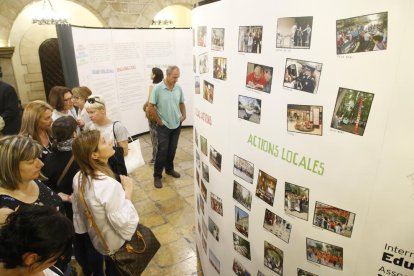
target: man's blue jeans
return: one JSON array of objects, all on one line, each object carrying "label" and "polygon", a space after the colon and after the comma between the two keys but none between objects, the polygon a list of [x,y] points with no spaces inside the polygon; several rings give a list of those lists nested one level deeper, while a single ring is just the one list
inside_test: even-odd
[{"label": "man's blue jeans", "polygon": [[153,176],[161,178],[163,170],[170,171],[174,170],[174,163],[173,163],[175,156],[177,146],[181,130],[181,123],[178,128],[174,129],[168,129],[165,125],[161,126],[157,126],[158,142],[158,147],[157,154],[154,166],[154,172]]}]

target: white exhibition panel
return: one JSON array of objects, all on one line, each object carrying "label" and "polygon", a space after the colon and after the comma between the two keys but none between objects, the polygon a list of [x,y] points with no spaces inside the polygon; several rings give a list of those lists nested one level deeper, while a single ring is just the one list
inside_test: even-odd
[{"label": "white exhibition panel", "polygon": [[[411,69],[414,60],[412,31],[414,24],[414,2],[409,0],[385,1],[340,1],[224,0],[194,8],[193,13],[193,56],[201,91],[194,96],[195,181],[196,213],[196,240],[204,275],[235,275],[235,261],[239,275],[258,275],[258,270],[265,275],[392,275],[405,276],[414,275],[414,222],[411,212],[414,208],[414,130],[411,117],[414,104]],[[340,45],[345,53],[337,54],[337,24],[354,17],[364,18],[355,21],[362,36],[374,28],[379,29],[370,39],[379,33],[387,44],[385,50],[357,52],[346,53],[346,41]],[[278,19],[289,17],[313,17],[310,47],[277,47]],[[316,93],[309,93],[288,87],[285,81],[286,59],[293,59],[322,64]],[[289,115],[301,111],[299,106],[322,107],[320,135],[312,135],[300,129],[300,119],[294,121],[299,129],[289,129]],[[267,93],[246,87],[247,63],[259,64],[273,68],[271,92]],[[240,26],[262,26],[261,54],[238,51],[244,39],[239,39]],[[287,198],[286,183],[291,183],[307,191],[307,218],[301,218],[304,214],[286,207]],[[285,241],[263,227],[266,208],[290,225],[290,237]],[[277,180],[273,204],[268,203],[256,194],[259,170]],[[247,118],[248,108],[240,109],[239,95],[260,100],[259,123]],[[234,173],[234,160],[238,156],[254,165],[253,184]],[[349,216],[346,226],[336,232],[314,224],[317,203],[319,217],[336,217],[329,222],[339,226],[342,218]],[[251,210],[233,198],[233,185],[235,181],[252,193]],[[248,214],[248,236],[243,235],[235,226],[235,207]],[[218,57],[227,59],[226,81],[213,77],[214,66],[213,60]],[[224,50],[212,50],[212,30],[216,28],[224,28]],[[211,160],[211,147],[221,155],[221,170],[217,169]],[[368,25],[364,20],[371,20],[369,15],[387,12],[387,22],[374,20]],[[222,216],[211,207],[211,197],[218,197],[222,204]],[[214,97],[205,96],[204,81],[208,87],[214,86]],[[200,73],[200,62],[207,55],[207,73],[204,64]],[[342,103],[348,104],[349,111],[338,112]],[[357,101],[344,100],[347,90]],[[241,242],[232,240],[234,234],[245,239]],[[310,118],[320,117],[312,108]],[[364,133],[353,134],[354,125]],[[355,107],[358,112],[358,120],[351,114]],[[204,39],[198,35],[204,28],[206,32]],[[289,43],[288,35],[280,33],[282,38]],[[272,245],[265,252],[265,241]],[[294,105],[293,111],[288,111],[288,105]],[[208,171],[203,178],[203,165]],[[334,120],[334,113],[343,115]],[[339,90],[344,92],[338,97]]]},{"label": "white exhibition panel", "polygon": [[80,86],[88,86],[94,94],[103,96],[107,104],[108,115],[113,120],[119,120],[125,125],[131,135],[139,134],[148,131],[148,123],[142,108],[148,96],[148,88],[151,83],[150,75],[152,67],[159,67],[164,71],[170,65],[178,65],[182,74],[178,83],[183,88],[187,112],[187,118],[182,125],[193,125],[193,98],[194,90],[191,57],[192,46],[191,41],[192,34],[190,29],[108,29],[76,27],[72,26],[72,32]]}]

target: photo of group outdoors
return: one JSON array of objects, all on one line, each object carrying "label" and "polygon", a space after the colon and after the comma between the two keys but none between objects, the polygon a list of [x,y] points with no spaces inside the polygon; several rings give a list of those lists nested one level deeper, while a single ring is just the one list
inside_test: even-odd
[{"label": "photo of group outdoors", "polygon": [[312,30],[313,16],[307,16],[305,17],[294,17],[278,18],[277,23],[276,48],[290,48],[295,49],[300,48],[305,49],[309,49],[311,45]]},{"label": "photo of group outdoors", "polygon": [[225,30],[224,28],[212,28],[211,31],[211,49],[217,51],[222,51],[224,50],[224,46]]},{"label": "photo of group outdoors", "polygon": [[323,106],[301,105],[287,104],[287,131],[292,132],[322,136]]},{"label": "photo of group outdoors", "polygon": [[203,214],[204,214],[204,201],[201,194],[199,194],[199,198],[200,208]]},{"label": "photo of group outdoors", "polygon": [[209,231],[213,237],[216,241],[219,241],[219,229],[218,227],[210,217],[208,217],[208,227]]},{"label": "photo of group outdoors", "polygon": [[238,235],[234,233],[233,234],[233,240],[234,250],[236,251],[244,257],[250,260],[251,260],[251,254],[250,247],[250,243],[246,240]]},{"label": "photo of group outdoors", "polygon": [[200,78],[199,76],[195,76],[195,94],[200,94]]},{"label": "photo of group outdoors", "polygon": [[282,240],[287,243],[289,243],[290,235],[292,227],[292,225],[287,221],[283,219],[274,213],[267,209],[266,209],[264,217],[264,220],[263,227],[274,235]]},{"label": "photo of group outdoors", "polygon": [[272,206],[273,206],[275,192],[276,190],[277,179],[264,172],[260,170],[259,171],[257,180],[256,195],[256,196],[260,198],[267,203]]},{"label": "photo of group outdoors", "polygon": [[197,29],[197,46],[206,47],[207,35],[207,27],[205,26],[199,26]]},{"label": "photo of group outdoors", "polygon": [[221,171],[222,155],[216,150],[211,146],[210,147],[210,154],[209,159],[211,164],[219,171]]},{"label": "photo of group outdoors", "polygon": [[216,212],[220,215],[223,216],[223,210],[222,199],[220,198],[216,195],[210,192],[210,197],[211,209]]},{"label": "photo of group outdoors", "polygon": [[207,164],[203,162],[202,163],[202,177],[205,181],[209,182],[209,168],[208,164]]},{"label": "photo of group outdoors", "polygon": [[308,221],[309,205],[309,189],[301,186],[286,182],[285,183],[285,198],[284,207],[285,213],[302,219]]},{"label": "photo of group outdoors", "polygon": [[370,111],[375,94],[366,92],[354,90],[346,88],[339,88],[338,94],[331,124],[331,127],[342,131],[358,135],[363,136],[367,124]]},{"label": "photo of group outdoors", "polygon": [[330,231],[346,237],[351,237],[354,225],[355,217],[355,213],[340,209],[320,202],[316,202],[315,207],[313,223],[316,226]]},{"label": "photo of group outdoors", "polygon": [[261,100],[259,99],[249,97],[245,96],[239,95],[238,100],[238,118],[242,119],[259,124],[260,124],[261,112]]},{"label": "photo of group outdoors", "polygon": [[300,268],[297,268],[297,276],[319,276],[316,274],[314,274],[304,270]]},{"label": "photo of group outdoors", "polygon": [[205,235],[202,235],[202,243],[203,249],[205,254],[207,254],[207,243]]},{"label": "photo of group outdoors", "polygon": [[251,275],[240,262],[235,259],[234,258],[233,265],[233,269],[234,273],[238,276],[251,276]]},{"label": "photo of group outdoors", "polygon": [[243,235],[247,238],[248,237],[249,227],[249,214],[240,208],[236,206],[235,207],[235,228]]},{"label": "photo of group outdoors", "polygon": [[227,60],[226,58],[218,57],[213,57],[213,78],[222,80],[226,80],[227,78]]},{"label": "photo of group outdoors", "polygon": [[234,175],[238,176],[239,177],[245,181],[251,184],[253,184],[254,164],[251,162],[236,155],[234,155],[234,166],[233,171]]},{"label": "photo of group outdoors", "polygon": [[206,156],[208,156],[207,147],[207,139],[201,135],[200,136],[200,144],[201,152]]},{"label": "photo of group outdoors", "polygon": [[283,251],[275,246],[266,241],[264,241],[264,265],[279,275],[283,275]]},{"label": "photo of group outdoors", "polygon": [[283,86],[304,92],[316,94],[318,89],[322,68],[322,63],[319,63],[301,60],[287,58],[286,61],[285,69]]},{"label": "photo of group outdoors", "polygon": [[201,180],[201,188],[200,186],[201,193],[204,199],[204,201],[207,201],[207,189],[203,180]]},{"label": "photo of group outdoors", "polygon": [[350,18],[342,19],[336,21],[336,42],[337,54],[347,54],[363,52],[386,50],[387,49],[388,25],[388,13],[386,12],[372,14],[359,16]]},{"label": "photo of group outdoors", "polygon": [[319,241],[308,238],[306,238],[306,250],[307,260],[315,263],[333,268],[339,270],[343,270],[343,248],[333,245]]},{"label": "photo of group outdoors", "polygon": [[199,72],[200,74],[207,73],[209,71],[208,62],[208,53],[204,53],[199,55]]},{"label": "photo of group outdoors", "polygon": [[208,101],[208,102],[213,103],[214,93],[214,85],[211,83],[205,80],[204,79],[203,92],[203,98]]},{"label": "photo of group outdoors", "polygon": [[209,251],[209,260],[214,269],[216,270],[219,275],[220,273],[220,262],[219,260],[214,254],[211,250],[210,248]]},{"label": "photo of group outdoors", "polygon": [[273,69],[272,67],[251,63],[249,62],[247,65],[246,83],[246,87],[261,91],[268,93],[270,93],[271,89]]},{"label": "photo of group outdoors", "polygon": [[252,53],[256,53],[260,54],[262,49],[262,38],[263,26],[240,26],[239,28],[238,45],[238,52]]},{"label": "photo of group outdoors", "polygon": [[251,210],[252,194],[251,192],[240,184],[238,182],[234,181],[233,190],[233,198],[243,206],[249,210]]}]

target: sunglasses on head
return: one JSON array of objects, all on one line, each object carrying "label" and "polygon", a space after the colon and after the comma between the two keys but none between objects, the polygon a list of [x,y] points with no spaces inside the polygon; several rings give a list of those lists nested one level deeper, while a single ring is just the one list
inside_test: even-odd
[{"label": "sunglasses on head", "polygon": [[89,98],[88,97],[87,102],[91,104],[97,103],[102,105],[105,106],[105,104],[99,101],[95,98]]}]

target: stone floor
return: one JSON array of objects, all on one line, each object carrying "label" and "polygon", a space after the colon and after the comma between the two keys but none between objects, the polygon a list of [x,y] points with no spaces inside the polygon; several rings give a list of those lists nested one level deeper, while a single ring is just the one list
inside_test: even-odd
[{"label": "stone floor", "polygon": [[[163,183],[163,189],[158,189],[154,188],[153,181],[153,166],[146,164],[129,175],[136,180],[136,186],[134,191],[132,200],[138,211],[140,218],[140,222],[151,228],[161,243],[161,247],[147,268],[142,275],[144,276],[153,275],[202,275],[201,267],[198,260],[195,239],[195,207],[193,177],[193,130],[190,126],[182,129],[175,159],[175,170],[181,173],[181,178],[176,179],[170,176],[164,174],[162,179]],[[146,163],[151,159],[152,150],[150,138],[148,134],[144,134],[139,137],[143,156]]]}]

